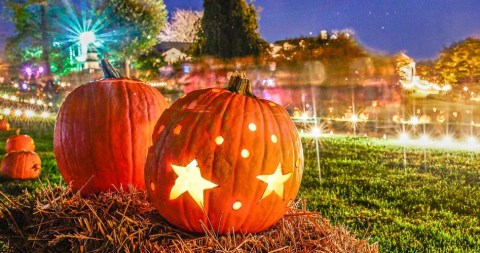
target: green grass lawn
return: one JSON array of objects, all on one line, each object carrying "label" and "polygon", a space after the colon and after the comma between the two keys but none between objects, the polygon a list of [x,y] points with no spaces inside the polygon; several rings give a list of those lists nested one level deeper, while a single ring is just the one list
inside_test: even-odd
[{"label": "green grass lawn", "polygon": [[[379,242],[381,252],[480,252],[480,154],[477,153],[414,149],[406,149],[406,168],[404,164],[404,155],[402,147],[387,146],[381,141],[362,138],[331,137],[321,140],[321,183],[319,178],[314,141],[304,140],[305,160],[305,171],[299,197],[306,199],[308,210],[320,212],[334,223],[346,225],[360,237],[371,236],[370,242]],[[0,191],[14,196],[26,188],[31,192],[42,183],[61,184],[62,180],[57,168],[52,150],[53,127],[48,127],[39,132],[37,128],[24,132],[32,136],[36,142],[36,150],[42,158],[43,166],[40,180],[18,181],[7,181],[0,178]],[[15,132],[0,132],[0,155],[5,153],[4,147],[6,138]]]}]

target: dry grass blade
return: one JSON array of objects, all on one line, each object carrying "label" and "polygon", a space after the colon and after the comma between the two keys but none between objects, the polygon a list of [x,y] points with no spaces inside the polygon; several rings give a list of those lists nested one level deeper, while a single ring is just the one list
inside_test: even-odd
[{"label": "dry grass blade", "polygon": [[287,215],[269,230],[256,234],[233,233],[226,235],[218,235],[213,227],[205,226],[205,235],[197,235],[185,232],[173,227],[163,220],[155,209],[149,202],[145,193],[130,189],[126,192],[121,189],[116,192],[95,195],[85,199],[67,188],[53,187],[48,184],[33,194],[25,193],[13,199],[0,200],[0,247],[12,252],[71,252],[74,248],[76,252],[254,252],[378,252],[378,245],[357,239],[344,228],[331,226],[328,220],[321,217],[319,213],[305,211],[305,203],[297,203],[300,207],[290,209]]}]

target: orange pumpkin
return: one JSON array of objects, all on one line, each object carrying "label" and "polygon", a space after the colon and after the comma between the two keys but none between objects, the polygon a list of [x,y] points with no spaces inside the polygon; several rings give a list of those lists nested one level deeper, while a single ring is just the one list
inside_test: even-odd
[{"label": "orange pumpkin", "polygon": [[271,226],[283,216],[295,198],[300,186],[303,169],[303,154],[300,140],[296,127],[283,107],[270,101],[256,98],[253,94],[248,79],[235,73],[226,89],[213,88],[193,91],[177,101],[163,113],[157,124],[154,134],[154,143],[148,154],[145,175],[147,190],[152,202],[162,216],[175,226],[194,232],[203,232],[202,223],[220,233],[234,232],[259,232]]},{"label": "orange pumpkin", "polygon": [[21,135],[20,136],[19,131],[18,129],[16,135],[11,136],[7,139],[5,148],[7,153],[15,151],[25,150],[26,151],[34,151],[35,149],[35,145],[34,141],[30,136],[26,135]]},{"label": "orange pumpkin", "polygon": [[29,151],[15,151],[7,154],[3,159],[1,165],[1,170],[2,176],[7,178],[14,179],[29,179],[36,178],[40,175],[41,169],[41,160],[37,153]]},{"label": "orange pumpkin", "polygon": [[162,113],[168,105],[165,99],[159,91],[141,81],[122,77],[107,61],[103,60],[102,64],[106,78],[79,86],[68,95],[59,110],[56,121],[54,135],[54,151],[59,169],[66,182],[75,190],[83,188],[81,193],[85,195],[113,190],[131,185],[144,190],[144,168],[147,152],[152,142],[151,136],[156,122]]},{"label": "orange pumpkin", "polygon": [[4,119],[2,120],[0,120],[0,131],[9,131],[10,129],[10,125],[8,121]]}]

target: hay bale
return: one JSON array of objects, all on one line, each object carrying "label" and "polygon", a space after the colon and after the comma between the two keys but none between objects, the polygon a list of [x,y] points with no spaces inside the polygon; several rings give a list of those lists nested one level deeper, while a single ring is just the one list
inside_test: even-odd
[{"label": "hay bale", "polygon": [[12,252],[378,252],[378,244],[369,244],[367,240],[357,239],[346,228],[331,226],[328,220],[323,218],[317,213],[307,211],[301,208],[293,208],[276,224],[268,230],[257,234],[241,234],[217,235],[214,229],[205,226],[205,236],[185,232],[169,225],[157,212],[149,202],[146,193],[131,189],[127,192],[123,191],[94,195],[88,198],[83,198],[68,188],[45,186],[32,194],[25,192],[20,196],[10,199],[0,191],[0,247]]}]

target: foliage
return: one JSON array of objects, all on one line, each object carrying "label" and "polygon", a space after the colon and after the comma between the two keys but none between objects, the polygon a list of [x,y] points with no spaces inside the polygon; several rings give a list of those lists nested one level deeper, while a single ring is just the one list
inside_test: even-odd
[{"label": "foliage", "polygon": [[440,53],[439,57],[435,60],[433,66],[429,63],[423,63],[419,65],[423,68],[419,73],[422,76],[426,76],[426,79],[435,79],[440,83],[448,83],[455,87],[461,87],[465,85],[474,85],[480,83],[480,39],[473,37],[469,37],[469,38],[453,44],[447,48],[443,49]]},{"label": "foliage", "polygon": [[[55,15],[55,4],[59,1],[53,0],[34,0],[22,1],[18,0],[16,1],[9,1],[6,5],[11,12],[11,20],[14,24],[16,29],[16,35],[7,38],[6,50],[8,63],[17,68],[20,68],[19,64],[25,61],[23,53],[34,52],[38,52],[37,48],[41,48],[41,57],[37,60],[37,64],[44,64],[46,76],[50,74],[50,53],[52,42],[51,31],[51,25],[48,21]],[[32,60],[38,57],[38,55],[30,55],[34,57],[26,60]]]},{"label": "foliage", "polygon": [[159,68],[165,65],[165,60],[162,53],[152,48],[152,49],[142,54],[136,59],[135,64],[136,69],[139,70],[137,77],[142,80],[152,80],[158,78],[159,72]]},{"label": "foliage", "polygon": [[159,34],[166,21],[166,17],[167,13],[166,8],[162,0],[144,0],[140,1],[132,0],[104,0],[104,4],[103,9],[107,9],[111,11],[112,18],[116,20],[112,24],[111,30],[122,31],[122,37],[119,36],[118,42],[109,46],[122,53],[125,58],[126,75],[129,76],[130,62],[133,58],[138,56],[144,53],[154,46],[157,42],[156,36]]},{"label": "foliage", "polygon": [[416,64],[416,73],[422,80],[426,80],[432,82],[436,82],[436,78],[435,63],[433,60],[424,60],[426,61],[421,61]]},{"label": "foliage", "polygon": [[194,45],[193,51],[196,56],[211,56],[226,59],[248,56],[259,56],[266,49],[268,45],[260,36],[258,30],[257,17],[257,13],[253,4],[247,4],[246,0],[205,0],[203,6],[204,12],[197,40]]},{"label": "foliage", "polygon": [[366,50],[356,39],[351,31],[340,31],[340,32],[328,34],[325,33],[315,37],[304,37],[279,41],[275,42],[275,46],[271,48],[271,57],[266,57],[266,60],[276,62],[278,66],[277,70],[283,72],[293,69],[297,72],[306,70],[309,63],[321,63],[322,69],[311,71],[318,75],[324,74],[319,79],[323,80],[325,84],[333,86],[338,85],[342,85],[361,84],[367,80],[376,79],[382,79],[390,83],[395,83],[398,78],[395,74],[395,67],[394,58],[387,56],[377,55]]},{"label": "foliage", "polygon": [[199,27],[199,23],[203,15],[203,11],[195,11],[189,10],[177,9],[173,14],[170,22],[167,22],[158,37],[159,41],[172,42],[185,42],[192,43],[195,41],[198,31]]}]

